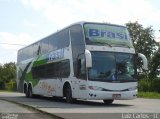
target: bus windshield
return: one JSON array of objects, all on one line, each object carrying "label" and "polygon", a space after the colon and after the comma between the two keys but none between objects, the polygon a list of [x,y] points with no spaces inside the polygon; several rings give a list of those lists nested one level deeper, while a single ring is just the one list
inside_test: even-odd
[{"label": "bus windshield", "polygon": [[118,53],[102,52],[98,52],[94,51],[96,52],[91,52],[92,56],[92,68],[89,68],[88,71],[89,80],[98,81],[110,82],[114,82],[118,81],[119,82],[123,82],[136,81],[136,74],[135,61],[134,57],[135,58],[133,54],[122,53]]},{"label": "bus windshield", "polygon": [[130,48],[134,46],[133,45],[131,39],[129,35],[129,33],[126,27],[122,26],[113,25],[109,24],[95,24],[87,23],[89,24],[84,24],[85,40],[87,45],[106,45],[113,46],[126,47]]}]

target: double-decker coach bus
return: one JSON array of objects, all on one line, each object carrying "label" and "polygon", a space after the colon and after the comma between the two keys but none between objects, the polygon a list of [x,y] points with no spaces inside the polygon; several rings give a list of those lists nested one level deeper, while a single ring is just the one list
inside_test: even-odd
[{"label": "double-decker coach bus", "polygon": [[26,47],[23,48],[18,51],[17,66],[17,87],[18,91],[25,93],[27,97],[32,97],[36,95],[64,97],[67,100],[65,101],[71,103],[74,99],[95,100],[103,100],[106,104],[111,103],[116,99],[120,100],[133,99],[137,97],[137,80],[136,75],[137,71],[136,66],[136,59],[138,56],[142,58],[143,64],[143,68],[147,70],[147,59],[143,54],[137,53],[136,54],[130,37],[127,28],[123,26],[103,23],[82,22],[78,22],[67,27]]}]

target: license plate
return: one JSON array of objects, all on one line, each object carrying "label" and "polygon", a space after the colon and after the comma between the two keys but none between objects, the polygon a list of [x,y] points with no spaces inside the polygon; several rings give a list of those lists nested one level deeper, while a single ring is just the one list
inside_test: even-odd
[{"label": "license plate", "polygon": [[114,99],[120,99],[121,98],[121,94],[113,94],[112,97]]}]

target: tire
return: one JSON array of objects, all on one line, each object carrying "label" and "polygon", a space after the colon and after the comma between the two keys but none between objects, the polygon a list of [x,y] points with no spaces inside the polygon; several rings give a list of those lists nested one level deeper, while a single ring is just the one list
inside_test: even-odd
[{"label": "tire", "polygon": [[32,89],[32,87],[30,85],[28,88],[27,97],[29,98],[33,98]]},{"label": "tire", "polygon": [[66,94],[65,92],[66,96],[65,94],[66,98],[66,102],[68,103],[72,103],[73,102],[72,93],[70,85],[69,84],[66,88]]},{"label": "tire", "polygon": [[112,104],[114,100],[110,99],[108,100],[104,100],[102,101],[106,104]]},{"label": "tire", "polygon": [[28,92],[27,87],[28,86],[24,85],[24,93],[26,97],[28,97],[28,93],[26,92]]}]

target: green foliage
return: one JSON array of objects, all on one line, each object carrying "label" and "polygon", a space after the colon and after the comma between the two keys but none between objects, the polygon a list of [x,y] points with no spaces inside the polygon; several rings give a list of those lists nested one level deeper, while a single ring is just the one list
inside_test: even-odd
[{"label": "green foliage", "polygon": [[0,65],[0,89],[2,90],[3,89],[7,89],[5,88],[10,89],[13,87],[10,88],[7,84],[12,83],[13,85],[13,81],[15,84],[16,80],[16,67],[15,63],[11,62],[9,63],[7,63],[3,65]]},{"label": "green foliage", "polygon": [[4,82],[0,80],[0,90],[6,89],[5,88],[5,83]]},{"label": "green foliage", "polygon": [[143,98],[149,98],[160,99],[160,93],[152,92],[139,92],[138,95],[138,97]]},{"label": "green foliage", "polygon": [[142,92],[140,91],[147,92],[149,91],[151,86],[150,87],[151,84],[149,80],[147,79],[141,79],[138,83],[138,91]]},{"label": "green foliage", "polygon": [[5,84],[5,89],[7,90],[11,90],[9,91],[13,90],[11,91],[16,91],[17,87],[16,81],[14,80],[10,81],[10,82]]},{"label": "green foliage", "polygon": [[152,80],[148,78],[145,78],[138,81],[138,90],[141,92],[155,92],[160,93],[160,78],[156,78],[152,79]]},{"label": "green foliage", "polygon": [[151,60],[151,64],[150,65],[151,67],[149,76],[152,78],[153,77],[157,77],[155,76],[159,74],[158,73],[157,69],[160,69],[160,44],[158,48],[158,49],[154,54],[154,55]]}]

